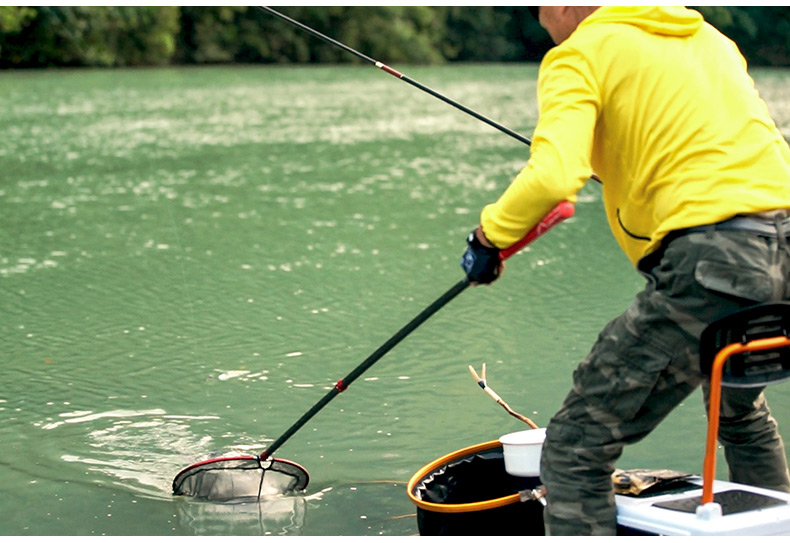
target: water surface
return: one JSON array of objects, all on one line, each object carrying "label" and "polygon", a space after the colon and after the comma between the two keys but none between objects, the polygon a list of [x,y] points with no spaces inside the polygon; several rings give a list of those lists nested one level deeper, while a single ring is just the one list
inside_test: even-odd
[{"label": "water surface", "polygon": [[[418,530],[404,484],[415,471],[443,454],[523,428],[477,388],[466,368],[487,363],[489,384],[514,408],[544,425],[568,391],[572,371],[606,322],[625,308],[643,283],[612,240],[603,217],[599,186],[584,188],[574,217],[510,261],[505,278],[492,287],[468,290],[386,356],[277,451],[279,455],[304,465],[313,477],[306,494],[247,507],[197,503],[170,496],[172,476],[195,461],[232,452],[255,454],[275,439],[335,383],[461,277],[458,260],[481,207],[497,197],[529,157],[526,146],[370,67],[262,67],[141,70],[6,72],[0,80],[0,327],[0,442],[3,446],[0,535],[413,535]],[[528,136],[535,124],[535,64],[402,69],[412,77]],[[706,419],[696,393],[645,441],[625,451],[620,467],[661,467],[700,472]],[[790,71],[758,70],[753,73],[784,135],[790,137]],[[768,395],[780,425],[790,428],[790,388],[779,384]]]}]

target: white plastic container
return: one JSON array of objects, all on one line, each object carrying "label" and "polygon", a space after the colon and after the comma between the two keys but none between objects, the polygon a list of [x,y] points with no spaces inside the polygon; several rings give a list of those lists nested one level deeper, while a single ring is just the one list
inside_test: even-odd
[{"label": "white plastic container", "polygon": [[546,433],[546,428],[539,428],[511,433],[501,437],[499,441],[502,444],[506,471],[512,475],[522,477],[535,477],[540,475],[540,460]]},{"label": "white plastic container", "polygon": [[[713,486],[715,500],[731,492],[747,493],[752,495],[750,499],[740,498],[743,509],[722,512],[720,504],[714,503],[685,510],[680,510],[661,506],[674,502],[701,502],[703,478],[697,477],[690,480],[692,487],[642,496],[615,495],[618,530],[628,535],[692,536],[696,535],[713,536],[741,535],[747,538],[765,535],[790,535],[790,494],[782,492],[716,480]],[[760,505],[754,495],[775,499],[775,503]]]}]

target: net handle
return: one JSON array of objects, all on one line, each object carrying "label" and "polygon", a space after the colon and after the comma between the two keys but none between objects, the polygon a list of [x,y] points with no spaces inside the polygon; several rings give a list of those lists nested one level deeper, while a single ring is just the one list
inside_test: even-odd
[{"label": "net handle", "polygon": [[[338,381],[333,388],[329,391],[323,397],[259,455],[261,461],[268,459],[275,451],[341,392],[345,391],[355,380],[399,343],[434,314],[466,289],[470,284],[468,279],[464,277],[397,332],[346,376]],[[516,253],[555,226],[574,214],[574,207],[572,203],[565,201],[560,203],[554,208],[532,229],[518,242],[509,248],[500,252],[500,258],[504,261]]]}]

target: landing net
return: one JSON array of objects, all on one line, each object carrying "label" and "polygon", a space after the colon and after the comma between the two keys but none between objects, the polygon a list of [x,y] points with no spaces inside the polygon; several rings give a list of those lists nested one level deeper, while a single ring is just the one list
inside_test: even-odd
[{"label": "landing net", "polygon": [[289,494],[303,490],[308,485],[309,475],[304,468],[291,461],[272,458],[262,461],[256,456],[240,456],[234,457],[216,458],[197,463],[182,470],[173,480],[173,494],[220,502],[258,500],[263,498]]}]

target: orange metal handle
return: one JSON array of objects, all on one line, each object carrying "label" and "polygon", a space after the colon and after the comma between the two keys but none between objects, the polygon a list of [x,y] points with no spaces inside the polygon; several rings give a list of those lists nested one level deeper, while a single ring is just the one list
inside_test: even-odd
[{"label": "orange metal handle", "polygon": [[717,442],[720,414],[722,373],[724,365],[731,356],[745,352],[769,350],[790,346],[790,337],[779,336],[777,337],[754,340],[745,344],[741,343],[730,344],[721,349],[716,356],[712,365],[709,400],[708,430],[706,444],[706,451],[703,469],[703,485],[702,504],[711,503],[713,499],[713,483],[715,479]]}]

